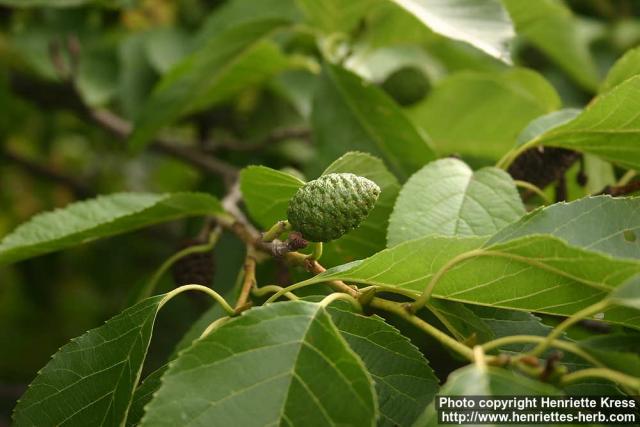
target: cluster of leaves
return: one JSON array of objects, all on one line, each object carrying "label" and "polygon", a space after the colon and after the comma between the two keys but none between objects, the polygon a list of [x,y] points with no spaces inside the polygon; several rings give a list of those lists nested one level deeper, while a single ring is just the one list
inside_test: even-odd
[{"label": "cluster of leaves", "polygon": [[[639,394],[640,372],[637,368],[640,319],[640,198],[594,194],[634,187],[635,170],[640,170],[640,50],[630,49],[610,67],[618,51],[597,62],[590,50],[585,25],[560,1],[481,0],[228,0],[203,19],[167,1],[87,7],[88,0],[5,0],[11,23],[5,103],[28,109],[22,99],[50,106],[50,102],[125,140],[138,160],[150,150],[221,178],[214,181],[226,195],[211,195],[211,181],[189,181],[182,173],[175,186],[206,191],[147,193],[120,192],[88,199],[29,219],[0,241],[0,266],[77,246],[90,241],[190,217],[205,219],[201,234],[212,236],[195,250],[218,252],[220,228],[247,247],[238,283],[223,297],[214,289],[195,283],[149,297],[161,276],[174,263],[194,250],[181,250],[131,292],[134,303],[104,324],[67,343],[38,374],[14,410],[15,425],[435,425],[434,394]],[[279,229],[291,199],[308,177],[345,171],[373,180],[382,190],[375,208],[360,226],[309,256],[296,249],[282,250]],[[172,299],[187,290],[210,294],[216,303],[186,334],[162,366],[141,380],[158,312]],[[24,119],[2,124],[1,130],[19,143],[34,131],[24,128]],[[605,337],[572,327],[595,315],[610,331]],[[37,168],[81,194],[77,181]],[[640,39],[630,28],[617,50],[624,51]],[[81,21],[61,48],[60,30]],[[8,157],[35,169],[7,143]],[[604,25],[591,27],[591,39],[606,38]],[[237,272],[229,263],[219,263],[231,282]],[[263,241],[253,227],[279,232]],[[519,164],[529,156],[539,159],[540,168]],[[284,284],[272,267],[287,264]],[[84,7],[43,11],[28,6]],[[610,68],[602,82],[596,63]],[[110,22],[115,15],[125,23],[126,31]],[[259,160],[276,167],[246,166]],[[243,201],[249,221],[236,204]]]}]

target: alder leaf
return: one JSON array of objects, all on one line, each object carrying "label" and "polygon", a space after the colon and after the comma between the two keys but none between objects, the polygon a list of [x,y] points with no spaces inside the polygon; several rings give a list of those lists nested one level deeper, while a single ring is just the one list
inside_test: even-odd
[{"label": "alder leaf", "polygon": [[389,221],[387,240],[389,246],[394,246],[405,241],[428,235],[467,236],[489,236],[523,216],[526,212],[514,183],[510,176],[504,171],[494,167],[487,167],[475,172],[462,161],[451,158],[431,162],[411,177],[401,190]]},{"label": "alder leaf", "polygon": [[[444,274],[433,290],[433,297],[442,299],[486,306],[566,316],[606,298],[609,293],[628,279],[640,272],[640,261],[619,259],[571,246],[553,236],[533,235],[498,244],[481,247],[482,239],[432,236],[406,242],[381,252],[367,259],[335,268],[309,279],[304,283],[318,283],[328,280],[342,280],[368,285],[378,285],[401,288],[404,292],[417,296],[422,293],[430,279],[448,262],[464,253],[468,259],[462,260]],[[623,307],[607,310],[606,320],[640,329],[640,318],[635,310]]]},{"label": "alder leaf", "polygon": [[518,135],[533,119],[561,108],[561,101],[554,88],[539,74],[531,70],[520,68],[514,68],[501,72],[488,72],[466,71],[455,73],[439,81],[434,87],[427,98],[411,107],[407,112],[413,121],[428,133],[439,153],[446,155],[455,154],[492,161],[498,159],[512,147]]},{"label": "alder leaf", "polygon": [[640,137],[640,76],[636,75],[619,84],[609,91],[598,96],[589,104],[581,114],[571,121],[561,126],[555,128],[533,140],[527,144],[536,145],[544,145],[565,148],[593,154],[624,167],[635,169],[640,169],[640,146],[637,142]]},{"label": "alder leaf", "polygon": [[[611,304],[618,306],[628,307],[633,309],[640,310],[640,275],[637,275],[618,287],[609,295],[608,299]],[[640,318],[640,315],[636,317]]]},{"label": "alder leaf", "polygon": [[353,351],[358,354],[374,380],[380,408],[381,417],[377,426],[410,426],[425,406],[432,401],[438,389],[438,380],[422,354],[413,344],[396,329],[377,316],[368,317],[334,308],[328,309],[335,324]]},{"label": "alder leaf", "polygon": [[378,416],[378,407],[372,380],[358,356],[350,349],[322,305],[301,301],[277,303],[252,309],[223,325],[179,355],[162,377],[162,384],[147,407],[141,426],[212,425],[264,425],[285,423],[290,425],[305,424],[312,420],[319,424],[374,425]]},{"label": "alder leaf", "polygon": [[508,63],[511,62],[508,44],[515,35],[510,17],[500,1],[496,0],[390,0],[415,16],[425,25],[435,32],[450,38],[468,43],[494,57]]},{"label": "alder leaf", "polygon": [[94,199],[74,203],[64,208],[36,215],[29,221],[17,228],[0,242],[0,264],[6,264],[85,243],[99,238],[111,236],[148,226],[189,216],[213,214],[222,212],[222,207],[217,199],[205,193],[184,193],[162,194],[138,193],[118,193],[106,196],[100,196]]},{"label": "alder leaf", "polygon": [[[550,385],[525,377],[504,369],[492,367],[480,367],[476,363],[452,372],[440,392],[443,397],[448,396],[559,396],[561,392]],[[429,405],[414,425],[415,427],[432,426],[440,425],[436,408],[436,402]]]},{"label": "alder leaf", "polygon": [[323,256],[323,262],[327,265],[334,265],[370,256],[386,247],[386,229],[392,209],[400,188],[397,179],[389,171],[380,159],[365,153],[355,152],[350,152],[335,161],[325,170],[323,174],[348,172],[365,177],[375,182],[380,187],[381,192],[374,208],[366,219],[361,223],[359,227],[337,240],[325,245],[325,252]]},{"label": "alder leaf", "polygon": [[589,50],[587,39],[581,33],[578,21],[569,8],[562,3],[554,0],[523,1],[517,0],[503,0],[504,4],[514,22],[517,33],[543,52],[563,69],[578,83],[584,88],[591,91],[595,91],[599,80],[598,71]]},{"label": "alder leaf", "polygon": [[602,336],[593,337],[588,339],[579,341],[577,345],[600,362],[609,368],[623,372],[636,377],[640,377],[640,337],[636,334],[628,334],[616,333]]},{"label": "alder leaf", "polygon": [[600,88],[600,94],[610,90],[626,80],[636,75],[640,74],[640,47],[629,50],[612,66],[607,75]]},{"label": "alder leaf", "polygon": [[640,197],[614,198],[608,196],[589,197],[566,203],[559,203],[532,211],[517,222],[506,227],[497,233],[489,240],[488,244],[505,242],[525,236],[536,234],[550,234],[562,239],[572,245],[622,258],[640,259],[640,209]]},{"label": "alder leaf", "polygon": [[167,295],[160,295],[145,300],[125,310],[101,326],[82,335],[61,348],[38,374],[18,403],[14,411],[15,426],[32,425],[122,425],[126,419],[133,393],[138,382],[149,344],[157,312],[167,299]]},{"label": "alder leaf", "polygon": [[256,78],[260,78],[282,68],[283,59],[279,55],[279,51],[274,45],[262,43],[263,39],[280,27],[286,25],[287,21],[276,19],[264,19],[240,24],[230,28],[210,40],[202,47],[186,57],[173,67],[158,83],[135,122],[134,130],[129,142],[134,149],[142,149],[154,136],[161,129],[183,115],[223,98],[235,90],[255,83]]},{"label": "alder leaf", "polygon": [[350,149],[364,151],[382,158],[396,176],[403,180],[422,166],[436,157],[427,140],[426,136],[419,131],[390,97],[379,88],[366,82],[356,75],[336,65],[326,64],[317,88],[313,102],[312,121],[315,141],[318,145],[319,157],[311,166],[314,174],[321,174],[321,168]]},{"label": "alder leaf", "polygon": [[304,181],[287,173],[262,166],[250,166],[240,171],[240,186],[244,201],[252,218],[265,229],[273,225],[278,221],[287,219],[287,209],[289,201],[300,187],[304,186]]},{"label": "alder leaf", "polygon": [[377,0],[351,0],[347,2],[340,0],[296,0],[297,5],[310,23],[324,32],[329,34],[334,33],[349,33],[358,23],[371,8]]}]

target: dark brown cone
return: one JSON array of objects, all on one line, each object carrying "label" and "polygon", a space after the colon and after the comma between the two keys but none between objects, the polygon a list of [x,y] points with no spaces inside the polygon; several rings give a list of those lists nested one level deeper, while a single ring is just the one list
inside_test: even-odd
[{"label": "dark brown cone", "polygon": [[544,188],[562,177],[571,166],[580,158],[580,154],[574,151],[560,148],[546,147],[537,147],[528,150],[521,154],[513,163],[508,170],[513,179],[525,181],[533,184],[540,188]]},{"label": "dark brown cone", "polygon": [[[180,286],[188,284],[198,284],[206,286],[211,286],[215,270],[215,265],[212,250],[204,253],[191,254],[177,261],[172,267],[172,274],[176,286]],[[184,249],[191,246],[202,244],[202,242],[195,240],[189,240],[181,245],[180,249]]]}]

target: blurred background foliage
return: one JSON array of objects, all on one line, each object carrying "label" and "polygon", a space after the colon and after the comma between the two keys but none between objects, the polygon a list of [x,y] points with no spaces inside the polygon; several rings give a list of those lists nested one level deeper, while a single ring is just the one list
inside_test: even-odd
[{"label": "blurred background foliage", "polygon": [[[36,213],[96,194],[140,190],[158,192],[197,190],[224,196],[224,172],[156,148],[132,154],[119,134],[94,116],[102,110],[126,124],[140,118],[155,85],[181,60],[229,28],[259,18],[294,20],[293,30],[280,32],[259,43],[220,80],[215,95],[173,124],[170,137],[191,155],[219,159],[238,168],[251,164],[261,164],[313,177],[334,159],[324,155],[326,140],[314,137],[314,126],[341,128],[340,115],[315,121],[312,117],[313,96],[324,55],[383,89],[402,107],[417,126],[429,136],[440,155],[459,155],[475,166],[491,164],[514,144],[517,136],[532,119],[563,107],[583,107],[596,93],[607,70],[623,53],[640,42],[640,2],[632,0],[503,1],[519,34],[511,47],[515,68],[461,42],[438,36],[400,8],[372,0],[365,13],[340,1],[322,3],[334,5],[318,14],[316,2],[287,0],[125,0],[115,1],[51,0],[0,0],[0,237]],[[113,315],[124,306],[131,289],[141,282],[186,239],[198,231],[196,220],[161,226],[0,268],[0,410],[6,415],[25,386],[60,345]],[[203,310],[202,304],[187,299],[175,302],[162,314],[151,354],[161,361],[180,335]],[[568,198],[577,198],[615,182],[617,171],[608,163],[587,156],[590,186],[576,184],[577,164],[570,174]],[[223,290],[232,286],[243,256],[241,245],[227,237],[220,244],[216,287]],[[347,145],[332,148],[339,153],[354,148]],[[167,277],[163,288],[173,286]]]}]

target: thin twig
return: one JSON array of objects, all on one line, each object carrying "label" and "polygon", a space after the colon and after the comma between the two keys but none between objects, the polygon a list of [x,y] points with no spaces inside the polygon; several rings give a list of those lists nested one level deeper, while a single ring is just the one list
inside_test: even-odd
[{"label": "thin twig", "polygon": [[236,304],[235,309],[238,310],[247,305],[250,293],[256,285],[256,276],[255,272],[256,266],[256,259],[254,255],[254,248],[248,244],[247,248],[247,252],[244,264],[244,276],[240,294]]},{"label": "thin twig", "polygon": [[72,191],[78,198],[83,198],[92,197],[94,194],[86,184],[72,177],[61,172],[50,166],[36,162],[21,155],[5,147],[0,153],[0,157],[3,157],[33,175],[39,177],[49,180],[66,187]]}]

